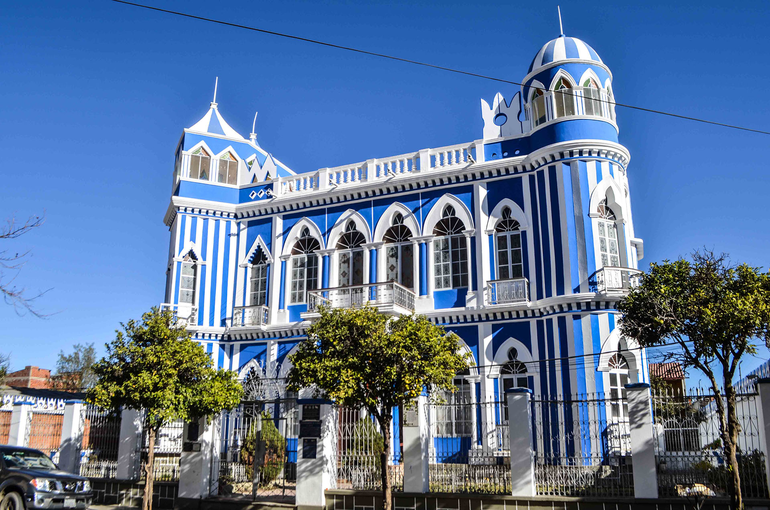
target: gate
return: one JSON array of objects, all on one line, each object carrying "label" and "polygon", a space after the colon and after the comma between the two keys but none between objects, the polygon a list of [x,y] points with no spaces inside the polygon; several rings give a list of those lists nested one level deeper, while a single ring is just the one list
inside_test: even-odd
[{"label": "gate", "polygon": [[297,440],[299,431],[298,408],[296,398],[278,398],[270,400],[243,401],[234,411],[224,413],[221,426],[222,444],[219,465],[219,478],[217,488],[219,495],[250,495],[254,501],[269,501],[293,503],[295,499],[296,486]]}]

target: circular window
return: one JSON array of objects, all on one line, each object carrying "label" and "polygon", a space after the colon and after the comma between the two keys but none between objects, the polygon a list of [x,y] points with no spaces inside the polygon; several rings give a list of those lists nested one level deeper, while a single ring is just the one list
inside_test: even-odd
[{"label": "circular window", "polygon": [[494,117],[494,121],[495,125],[500,126],[501,126],[507,122],[507,115],[503,114],[504,113],[499,113]]}]

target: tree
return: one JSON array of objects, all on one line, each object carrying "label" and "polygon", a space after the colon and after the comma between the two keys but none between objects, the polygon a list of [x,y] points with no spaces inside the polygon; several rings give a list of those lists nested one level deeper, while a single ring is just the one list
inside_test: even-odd
[{"label": "tree", "polygon": [[[26,311],[37,317],[41,318],[46,316],[34,307],[34,301],[48,291],[41,292],[32,296],[28,295],[25,288],[19,288],[14,283],[19,272],[26,263],[29,252],[10,252],[6,249],[0,251],[0,292],[7,303],[13,306],[20,315]],[[20,224],[13,217],[6,221],[6,225],[0,228],[0,240],[10,240],[18,238],[43,224],[43,217],[34,216],[27,219],[24,223]],[[13,273],[11,277],[6,276],[8,272]]]},{"label": "tree", "polygon": [[7,376],[10,363],[10,358],[8,355],[0,353],[0,386],[4,385],[6,376]]},{"label": "tree", "polygon": [[759,338],[767,341],[770,336],[770,274],[744,264],[730,265],[726,256],[707,251],[693,253],[691,262],[683,259],[651,265],[649,272],[642,276],[640,284],[617,306],[622,315],[620,326],[623,335],[637,340],[642,347],[650,347],[673,341],[681,348],[673,356],[686,367],[694,367],[706,376],[714,394],[721,439],[731,472],[730,491],[733,508],[743,509],[737,448],[737,440],[740,428],[736,407],[736,391],[733,381],[741,359],[757,352],[753,340]]},{"label": "tree", "polygon": [[160,312],[154,307],[151,312],[145,313],[140,321],[131,320],[121,325],[124,331],[117,330],[114,342],[106,345],[107,355],[94,365],[94,372],[98,379],[95,386],[87,392],[88,401],[104,408],[116,411],[121,408],[145,410],[144,426],[148,433],[148,456],[145,468],[146,478],[142,510],[149,510],[152,503],[154,451],[157,434],[164,425],[175,420],[191,421],[211,415],[225,409],[233,409],[241,401],[242,389],[233,371],[212,369],[212,361],[201,345],[191,340],[189,332],[175,320],[171,312]]},{"label": "tree", "polygon": [[385,510],[390,510],[392,506],[391,484],[388,475],[387,465],[390,454],[390,426],[394,408],[410,406],[426,387],[453,390],[453,379],[457,372],[468,367],[467,355],[460,355],[458,337],[433,324],[424,316],[404,316],[394,319],[367,306],[359,309],[320,309],[320,318],[308,329],[307,338],[299,344],[297,352],[290,358],[293,365],[288,377],[290,390],[297,391],[302,388],[314,387],[317,394],[322,394],[338,405],[365,409],[378,423],[384,447],[380,454],[381,480]]},{"label": "tree", "polygon": [[87,390],[95,385],[96,381],[96,377],[93,370],[93,365],[96,361],[96,352],[92,343],[88,344],[74,344],[72,354],[65,354],[63,350],[59,353],[55,372],[49,379],[49,388],[57,390],[74,392]]}]

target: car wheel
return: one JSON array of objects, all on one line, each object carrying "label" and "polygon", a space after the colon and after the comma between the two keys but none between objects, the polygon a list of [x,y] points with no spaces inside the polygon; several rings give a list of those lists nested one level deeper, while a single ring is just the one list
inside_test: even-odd
[{"label": "car wheel", "polygon": [[0,500],[0,510],[24,510],[25,508],[22,496],[19,493],[11,491],[4,494]]}]

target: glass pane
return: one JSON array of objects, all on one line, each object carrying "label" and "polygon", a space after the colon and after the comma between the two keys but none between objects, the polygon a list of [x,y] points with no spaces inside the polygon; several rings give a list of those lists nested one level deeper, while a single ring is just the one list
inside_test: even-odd
[{"label": "glass pane", "polygon": [[237,162],[230,162],[229,165],[228,175],[227,179],[227,183],[233,185],[237,184]]},{"label": "glass pane", "polygon": [[498,245],[498,250],[504,250],[507,248],[508,244],[508,236],[504,235],[500,235],[497,237]]},{"label": "glass pane", "polygon": [[398,281],[399,277],[399,248],[396,246],[391,246],[387,248],[386,269],[386,281],[392,281],[390,280]]},{"label": "glass pane", "polygon": [[413,276],[414,267],[413,248],[412,244],[402,245],[401,250],[402,257],[401,264],[401,284],[408,288],[412,289],[414,287]]},{"label": "glass pane", "polygon": [[200,163],[200,156],[193,155],[190,159],[190,178],[195,179],[199,179]]},{"label": "glass pane", "polygon": [[521,246],[521,238],[520,234],[514,234],[510,235],[510,243],[512,248],[520,248]]},{"label": "glass pane", "polygon": [[338,286],[345,286],[349,285],[350,281],[350,253],[341,253],[339,256],[339,265],[338,282]]},{"label": "glass pane", "polygon": [[519,264],[514,264],[516,265],[512,265],[512,277],[515,278],[519,278],[523,277],[523,265]]},{"label": "glass pane", "polygon": [[181,279],[181,283],[180,287],[184,289],[190,289],[194,288],[194,284],[195,280],[194,277],[187,276],[183,276]]},{"label": "glass pane", "polygon": [[510,275],[509,266],[507,265],[503,265],[499,266],[499,273],[497,278],[500,280],[505,280],[510,279]]},{"label": "glass pane", "polygon": [[352,270],[352,285],[359,285],[363,284],[363,250],[358,250],[353,253]]},{"label": "glass pane", "polygon": [[511,254],[512,258],[512,263],[517,264],[521,263],[522,261],[522,255],[521,250],[512,250]]}]

